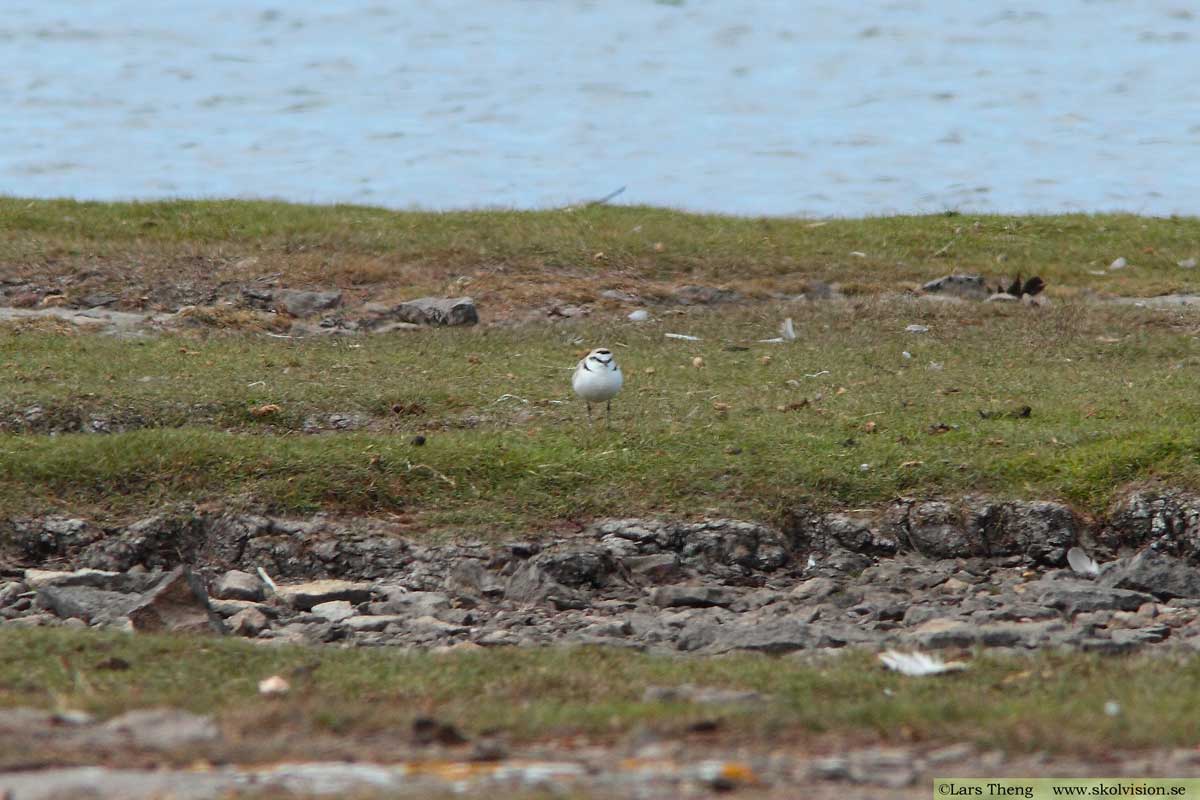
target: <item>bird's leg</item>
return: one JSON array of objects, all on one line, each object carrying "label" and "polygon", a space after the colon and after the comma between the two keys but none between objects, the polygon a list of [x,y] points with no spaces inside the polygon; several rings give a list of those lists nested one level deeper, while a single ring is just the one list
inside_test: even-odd
[{"label": "bird's leg", "polygon": [[606,428],[611,428],[611,400],[606,402]]},{"label": "bird's leg", "polygon": [[592,422],[593,420],[590,401],[585,401],[585,405],[587,409],[587,411],[589,422]]}]

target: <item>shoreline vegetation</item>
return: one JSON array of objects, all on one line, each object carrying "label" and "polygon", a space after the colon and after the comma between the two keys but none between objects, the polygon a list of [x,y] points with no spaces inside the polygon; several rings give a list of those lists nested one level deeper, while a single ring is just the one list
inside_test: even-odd
[{"label": "shoreline vegetation", "polygon": [[[1104,298],[1192,291],[1200,220],[1119,215],[1024,217],[958,215],[817,221],[703,216],[649,208],[595,206],[571,210],[430,213],[240,201],[109,204],[0,199],[1,304],[56,302],[81,307],[101,296],[109,308],[168,312],[191,305],[204,325],[136,339],[80,335],[48,320],[0,325],[0,502],[12,513],[72,512],[121,519],[170,503],[228,502],[283,513],[337,512],[400,515],[415,532],[529,531],[614,514],[743,515],[772,520],[793,503],[852,508],[906,495],[927,497],[975,492],[1064,500],[1095,514],[1126,484],[1156,480],[1184,488],[1200,486],[1197,428],[1197,317],[1188,309],[1151,309],[1105,303]],[[345,307],[433,294],[474,296],[483,322],[477,326],[352,337],[285,339],[264,335],[280,316],[242,309],[245,288],[341,288]],[[613,430],[590,426],[569,388],[570,369],[581,354],[601,344],[612,347],[628,378],[615,404]],[[921,299],[918,284],[954,271],[983,274],[990,286],[1037,273],[1050,284],[1041,306]],[[786,316],[795,320],[796,342],[766,344]],[[679,286],[717,288],[704,302],[678,302]],[[634,307],[649,311],[647,323],[626,320]]]},{"label": "shoreline vegetation", "polygon": [[[181,325],[111,336],[48,318],[0,322],[0,538],[22,519],[80,515],[105,536],[140,516],[173,509],[379,516],[411,542],[537,539],[611,516],[736,517],[774,524],[796,507],[860,510],[897,499],[973,495],[1062,500],[1099,515],[1125,487],[1152,484],[1199,490],[1200,313],[1188,306],[1144,307],[1114,300],[1195,291],[1200,220],[1119,215],[1031,217],[947,215],[850,220],[739,219],[607,205],[545,212],[482,211],[440,214],[234,201],[109,204],[0,198],[0,307],[106,309],[173,315]],[[947,657],[971,657],[969,670],[930,679],[886,673],[866,647],[773,656],[740,653],[697,657],[598,646],[417,648],[312,646],[80,629],[84,621],[38,614],[23,572],[12,564],[0,582],[18,612],[0,639],[0,708],[32,707],[65,713],[15,712],[0,771],[91,764],[162,768],[310,760],[509,759],[589,753],[605,765],[632,763],[649,751],[693,761],[737,752],[764,769],[765,792],[790,790],[801,763],[834,753],[843,766],[804,773],[838,796],[859,757],[885,765],[862,782],[917,793],[915,758],[926,772],[1001,770],[1007,753],[1029,754],[1030,771],[1053,771],[1061,756],[1133,765],[1194,745],[1195,648],[1184,629],[1152,655],[952,647]],[[330,336],[257,300],[283,288],[341,291],[333,318],[424,296],[473,297],[481,324]],[[105,721],[133,708],[199,711],[217,734],[200,746],[142,750],[105,732]],[[627,378],[609,429],[591,424],[569,388],[574,361],[593,347],[611,347]],[[1049,286],[1037,303],[992,303],[923,295],[920,284],[953,272],[982,274],[991,286],[1038,274]],[[1080,625],[1158,624],[1104,605],[1068,621]],[[945,610],[977,586],[954,578],[920,596]],[[291,682],[290,694],[263,697],[257,682],[274,674]],[[845,581],[830,583],[826,613],[841,619]],[[455,744],[414,743],[430,724]],[[712,690],[735,699],[712,705],[686,699]],[[790,317],[795,341],[767,343]],[[677,616],[734,613],[704,608],[673,610]],[[954,761],[934,761],[934,749],[950,745]],[[1163,769],[1194,772],[1188,756]],[[908,766],[901,783],[889,769],[898,759]],[[722,788],[763,788],[743,779]]]}]

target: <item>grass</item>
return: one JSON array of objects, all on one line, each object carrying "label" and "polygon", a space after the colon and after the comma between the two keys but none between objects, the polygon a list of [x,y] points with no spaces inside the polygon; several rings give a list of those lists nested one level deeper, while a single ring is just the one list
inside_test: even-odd
[{"label": "grass", "polygon": [[[120,516],[144,512],[164,503],[228,498],[285,512],[339,511],[401,514],[418,531],[452,530],[499,534],[615,513],[740,514],[769,518],[795,502],[844,507],[876,503],[897,496],[986,492],[1015,497],[1057,497],[1096,512],[1127,482],[1161,479],[1182,486],[1200,487],[1196,320],[1185,315],[1063,302],[1049,308],[862,300],[846,304],[803,304],[676,315],[639,326],[614,318],[570,325],[442,330],[353,340],[284,341],[244,335],[170,336],[135,341],[0,328],[0,460],[0,505],[28,513],[55,509]],[[582,351],[603,342],[616,349],[628,386],[614,403],[614,427],[590,426],[569,390],[569,368]],[[773,334],[782,313],[796,318],[798,340],[786,346],[756,343]],[[304,433],[335,413],[358,415],[358,431]],[[123,433],[44,435],[48,428],[89,429],[98,418]],[[664,331],[700,335],[697,343],[667,339]],[[903,332],[911,322],[930,327],[924,335]],[[41,408],[40,422],[25,423],[27,410]],[[1029,418],[1008,416],[1028,404]],[[427,438],[423,448],[409,442],[418,433]]]},{"label": "grass", "polygon": [[[1025,658],[978,655],[968,672],[934,679],[908,678],[884,671],[869,654],[853,652],[812,659],[741,655],[702,659],[651,655],[597,648],[505,649],[444,654],[257,646],[242,641],[24,629],[7,631],[0,639],[0,705],[84,710],[105,718],[133,708],[167,706],[216,715],[238,761],[272,758],[306,748],[329,754],[336,740],[355,742],[359,757],[395,755],[416,716],[433,716],[473,738],[487,732],[517,744],[578,741],[615,742],[645,729],[683,738],[697,722],[715,720],[721,741],[812,746],[819,743],[961,741],[1013,751],[1090,754],[1195,744],[1192,708],[1200,699],[1200,663],[1195,658],[1121,657],[1047,653]],[[769,697],[763,704],[713,706],[643,700],[646,687],[686,684],[757,691]],[[294,690],[284,698],[258,696],[257,681],[272,674],[293,675]],[[1119,703],[1122,713],[1110,717],[1103,709],[1108,701]],[[29,755],[6,747],[10,765]]]},{"label": "grass", "polygon": [[[548,298],[573,302],[594,299],[598,288],[624,288],[653,296],[680,282],[718,282],[758,297],[802,290],[813,281],[839,282],[849,292],[864,293],[927,280],[954,270],[979,272],[997,278],[1040,273],[1063,296],[1091,290],[1121,294],[1157,294],[1191,289],[1196,280],[1176,263],[1200,255],[1200,219],[1111,215],[1009,216],[943,215],[819,221],[698,215],[645,207],[596,207],[556,211],[400,212],[353,206],[320,207],[256,201],[185,201],[123,204],[0,198],[0,260],[13,275],[48,285],[66,285],[69,297],[99,290],[116,292],[126,306],[196,303],[220,288],[264,278],[293,286],[338,286],[363,299],[394,299],[428,293],[470,293],[494,318]],[[1105,268],[1120,255],[1133,265],[1117,272]]]}]

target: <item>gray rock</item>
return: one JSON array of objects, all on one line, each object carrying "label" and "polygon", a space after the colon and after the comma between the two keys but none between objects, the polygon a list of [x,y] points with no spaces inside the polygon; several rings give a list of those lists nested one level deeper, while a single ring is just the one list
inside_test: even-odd
[{"label": "gray rock", "polygon": [[1167,625],[1155,624],[1141,628],[1129,629],[1118,629],[1111,631],[1110,637],[1113,642],[1119,645],[1141,646],[1140,645],[1156,643],[1163,641],[1171,635],[1171,630]]},{"label": "gray rock", "polygon": [[278,309],[294,317],[306,317],[313,316],[320,312],[335,308],[340,305],[342,298],[341,290],[325,291],[308,291],[288,289],[279,289],[274,294],[274,300]]},{"label": "gray rock", "polygon": [[904,634],[905,640],[925,648],[935,649],[953,647],[965,647],[973,645],[980,637],[979,627],[960,619],[945,617],[939,617],[922,623]]},{"label": "gray rock", "polygon": [[479,559],[461,558],[454,561],[445,579],[445,588],[456,595],[475,598],[497,596],[503,593],[503,587],[497,576],[485,568]]},{"label": "gray rock", "polygon": [[401,626],[412,617],[406,615],[398,614],[382,614],[380,615],[358,615],[347,618],[342,621],[343,627],[358,632],[377,632],[386,630],[391,625]]},{"label": "gray rock", "polygon": [[387,599],[370,604],[370,611],[375,614],[398,615],[409,618],[421,616],[437,616],[449,609],[451,604],[448,596],[442,592],[420,591],[410,592],[384,586]]},{"label": "gray rock", "polygon": [[646,581],[657,584],[674,582],[684,576],[684,572],[681,568],[678,556],[672,553],[658,553],[639,556],[628,556],[620,559],[621,563],[636,580]]},{"label": "gray rock", "polygon": [[547,604],[559,609],[583,609],[589,605],[589,599],[584,593],[563,585],[551,577],[539,564],[528,561],[511,574],[505,586],[504,595],[508,600],[527,605]]},{"label": "gray rock", "polygon": [[0,582],[0,608],[8,607],[17,603],[21,599],[21,595],[29,589],[23,581],[17,581],[13,580]]},{"label": "gray rock", "polygon": [[814,577],[800,583],[790,592],[794,598],[807,602],[818,602],[836,593],[839,589],[839,584],[830,577]]},{"label": "gray rock", "polygon": [[355,607],[345,600],[335,600],[316,604],[312,607],[311,612],[316,615],[330,622],[340,622],[356,615]]},{"label": "gray rock", "polygon": [[824,516],[824,524],[826,537],[833,540],[842,547],[852,552],[873,555],[892,555],[897,551],[899,543],[894,535],[870,524],[867,520],[844,514],[835,513]]},{"label": "gray rock", "polygon": [[110,624],[118,622],[127,616],[142,600],[140,595],[101,589],[89,586],[55,585],[47,585],[37,591],[36,602],[39,607],[53,611],[59,618],[77,618],[89,623],[93,622]]},{"label": "gray rock", "polygon": [[1067,550],[1076,542],[1083,525],[1071,509],[1064,504],[1048,501],[1019,501],[1000,504],[976,500],[968,508],[969,524],[979,532],[986,544],[985,548],[988,555],[1024,555],[1039,563],[1055,565],[1064,565]]},{"label": "gray rock", "polygon": [[386,316],[403,322],[422,325],[451,326],[468,326],[477,324],[479,320],[478,312],[473,300],[468,297],[451,298],[425,297],[402,303],[394,307]]},{"label": "gray rock", "polygon": [[201,579],[186,568],[181,567],[169,573],[152,589],[127,614],[134,630],[140,632],[183,632],[190,633],[211,632],[222,633],[226,632],[223,621],[211,608]]},{"label": "gray rock", "polygon": [[695,285],[684,285],[675,290],[670,296],[669,300],[681,305],[710,305],[737,302],[742,299],[741,295],[736,291],[714,287]]},{"label": "gray rock", "polygon": [[240,570],[229,570],[217,579],[213,587],[213,595],[218,598],[254,601],[261,600],[265,595],[263,583],[259,577]]},{"label": "gray rock", "polygon": [[1067,580],[1051,582],[1040,581],[1033,585],[1041,589],[1038,595],[1039,602],[1047,606],[1072,613],[1111,609],[1135,611],[1144,603],[1154,601],[1153,595],[1124,589],[1108,588],[1089,583]]},{"label": "gray rock", "polygon": [[1161,599],[1200,597],[1200,570],[1177,558],[1150,550],[1146,550],[1134,557],[1109,568],[1102,574],[1101,581],[1103,585],[1145,592]]},{"label": "gray rock", "polygon": [[723,652],[731,650],[748,650],[775,654],[791,652],[814,646],[816,639],[812,626],[798,620],[783,618],[773,618],[754,624],[743,623],[713,626],[711,642],[706,649],[713,652]]},{"label": "gray rock", "polygon": [[966,274],[952,274],[928,282],[922,285],[922,290],[928,293],[945,294],[972,300],[985,300],[992,294],[986,286],[982,276]]},{"label": "gray rock", "polygon": [[125,590],[123,583],[118,572],[84,568],[72,571],[28,569],[23,572],[23,580],[32,591],[47,587],[84,586],[118,591]]},{"label": "gray rock", "polygon": [[130,711],[110,720],[103,725],[104,730],[121,737],[139,747],[158,750],[176,750],[220,740],[220,730],[211,718],[172,708],[160,708]]},{"label": "gray rock", "polygon": [[733,604],[739,597],[738,593],[725,587],[694,585],[669,585],[654,588],[650,594],[650,603],[660,607],[705,607],[716,606],[727,607]]},{"label": "gray rock", "polygon": [[255,638],[263,631],[270,627],[270,622],[267,616],[256,607],[248,607],[239,611],[227,620],[227,624],[230,630],[237,635]]},{"label": "gray rock", "polygon": [[372,599],[372,584],[332,579],[326,579],[297,584],[285,584],[277,585],[276,596],[284,603],[299,610],[306,611],[321,603],[338,600],[344,600],[355,605]]},{"label": "gray rock", "polygon": [[924,556],[933,558],[968,557],[983,554],[982,541],[972,535],[964,523],[960,509],[947,502],[939,501],[903,503],[896,506],[892,516],[899,512],[900,518],[896,523],[904,532],[912,549]]},{"label": "gray rock", "polygon": [[1047,643],[1053,634],[1064,631],[1068,628],[1064,623],[1056,621],[1043,622],[1009,623],[997,623],[978,626],[978,643],[986,647],[1017,647],[1034,648]]}]

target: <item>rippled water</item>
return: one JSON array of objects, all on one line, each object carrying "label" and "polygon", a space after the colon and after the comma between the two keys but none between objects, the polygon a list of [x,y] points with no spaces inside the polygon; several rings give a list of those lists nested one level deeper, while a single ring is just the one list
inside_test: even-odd
[{"label": "rippled water", "polygon": [[1008,212],[1117,209],[1158,214],[1200,212],[1192,161],[1200,140],[1199,21],[1183,2],[1090,1],[975,3],[941,0],[864,3],[728,2],[693,0],[431,0],[427,2],[214,0],[168,3],[139,0],[6,0],[0,29],[6,68],[0,72],[0,193],[104,199],[185,196],[248,196],[430,208],[551,206],[597,197],[627,185],[617,201],[749,214],[861,215],[953,209]]}]

